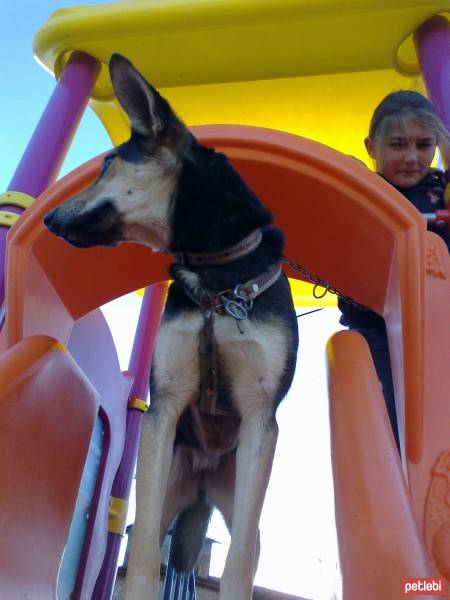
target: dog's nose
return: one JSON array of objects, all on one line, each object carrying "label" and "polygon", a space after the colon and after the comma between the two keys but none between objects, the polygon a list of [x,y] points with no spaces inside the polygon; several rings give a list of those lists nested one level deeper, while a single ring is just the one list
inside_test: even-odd
[{"label": "dog's nose", "polygon": [[53,219],[55,211],[54,209],[53,211],[49,212],[44,218],[44,225],[48,228],[50,229],[51,223]]}]

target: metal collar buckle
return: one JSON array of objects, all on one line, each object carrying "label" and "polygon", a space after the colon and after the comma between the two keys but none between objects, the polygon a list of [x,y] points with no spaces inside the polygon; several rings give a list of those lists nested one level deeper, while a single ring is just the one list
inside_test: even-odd
[{"label": "metal collar buckle", "polygon": [[237,320],[246,320],[248,317],[248,313],[253,307],[253,300],[248,301],[245,294],[241,290],[242,284],[238,284],[233,291],[227,290],[219,293],[218,296],[222,303],[217,306],[216,309],[223,309],[226,313]]}]

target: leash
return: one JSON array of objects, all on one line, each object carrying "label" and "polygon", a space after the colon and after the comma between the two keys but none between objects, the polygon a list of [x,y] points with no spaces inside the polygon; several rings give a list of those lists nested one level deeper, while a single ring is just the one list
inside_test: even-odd
[{"label": "leash", "polygon": [[[314,285],[312,293],[315,299],[321,299],[328,293],[336,295],[346,302],[359,309],[365,311],[370,310],[365,306],[358,302],[351,297],[342,293],[332,286],[331,284],[315,275],[297,263],[285,257],[283,257],[281,262],[286,264],[292,268],[295,271],[309,279]],[[320,295],[317,290],[318,286],[325,289]]]},{"label": "leash", "polygon": [[306,312],[304,313],[298,314],[296,315],[297,319],[323,310],[323,307],[319,308],[317,308]]}]

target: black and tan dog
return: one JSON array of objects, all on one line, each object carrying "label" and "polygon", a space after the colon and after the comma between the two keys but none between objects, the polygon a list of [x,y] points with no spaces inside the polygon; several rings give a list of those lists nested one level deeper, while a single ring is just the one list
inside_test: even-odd
[{"label": "black and tan dog", "polygon": [[169,105],[124,57],[114,54],[109,65],[115,94],[131,120],[131,138],[109,155],[95,184],[47,215],[45,222],[50,231],[76,246],[115,245],[124,241],[138,242],[175,256],[169,275],[173,278],[156,343],[151,376],[151,406],[144,418],[137,473],[137,516],[127,581],[127,600],[154,600],[157,596],[160,567],[160,543],[177,515],[174,564],[178,570],[190,570],[196,561],[213,505],[220,510],[231,532],[231,543],[220,587],[220,600],[250,600],[259,547],[258,524],[272,465],[277,436],[276,409],[290,387],[295,367],[298,343],[297,324],[287,280],[280,268],[284,241],[282,233],[272,226],[271,216],[222,154],[200,144],[176,116]]}]

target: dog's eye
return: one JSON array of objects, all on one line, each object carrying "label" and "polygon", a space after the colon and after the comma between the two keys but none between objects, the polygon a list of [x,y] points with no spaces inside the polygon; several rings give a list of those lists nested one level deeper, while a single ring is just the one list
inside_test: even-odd
[{"label": "dog's eye", "polygon": [[115,155],[110,155],[106,157],[105,157],[101,170],[100,175],[101,175],[108,169],[115,157]]}]

